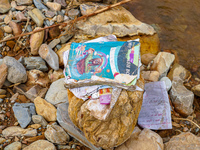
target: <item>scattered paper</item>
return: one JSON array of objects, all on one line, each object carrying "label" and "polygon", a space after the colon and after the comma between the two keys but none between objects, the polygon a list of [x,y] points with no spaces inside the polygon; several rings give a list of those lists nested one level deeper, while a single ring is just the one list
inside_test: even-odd
[{"label": "scattered paper", "polygon": [[138,124],[143,128],[154,129],[154,130],[163,129],[172,129],[171,116],[170,106],[169,101],[168,95],[166,90],[166,86],[164,81],[161,81],[157,82],[153,82],[145,84],[145,91],[143,97],[143,102],[141,110],[139,116],[138,120]]}]

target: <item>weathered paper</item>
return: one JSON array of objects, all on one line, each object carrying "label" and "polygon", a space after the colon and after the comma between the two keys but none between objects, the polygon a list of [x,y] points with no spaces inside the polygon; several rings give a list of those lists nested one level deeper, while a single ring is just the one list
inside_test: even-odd
[{"label": "weathered paper", "polygon": [[143,102],[141,110],[139,115],[138,122],[139,125],[144,128],[153,129],[157,130],[160,129],[172,129],[171,116],[170,106],[169,101],[168,95],[166,90],[166,86],[163,80],[158,82],[153,82],[145,84],[145,91],[143,97]]}]

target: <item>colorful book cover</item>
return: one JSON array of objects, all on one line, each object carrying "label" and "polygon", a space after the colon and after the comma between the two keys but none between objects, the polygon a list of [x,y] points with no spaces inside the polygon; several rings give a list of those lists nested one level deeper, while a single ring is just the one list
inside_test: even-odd
[{"label": "colorful book cover", "polygon": [[[70,79],[81,80],[89,79],[94,75],[101,77],[110,79],[114,79],[127,78],[127,76],[125,75],[137,76],[138,70],[139,59],[140,47],[140,43],[136,41],[113,41],[111,42],[105,42],[83,43],[72,43],[70,49],[69,55],[68,58],[68,62],[65,71],[65,75],[69,77]],[[128,83],[124,81],[121,82],[125,84],[129,84],[134,81],[133,80],[132,81]]]}]

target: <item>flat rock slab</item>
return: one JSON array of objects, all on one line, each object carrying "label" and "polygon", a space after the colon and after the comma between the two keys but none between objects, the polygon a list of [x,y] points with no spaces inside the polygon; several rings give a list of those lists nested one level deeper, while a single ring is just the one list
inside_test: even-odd
[{"label": "flat rock slab", "polygon": [[36,69],[42,71],[48,71],[48,67],[46,65],[45,61],[40,57],[28,57],[24,58],[24,63],[23,64],[27,67],[25,68],[29,70]]},{"label": "flat rock slab", "polygon": [[21,127],[24,128],[31,122],[31,117],[32,115],[36,115],[35,108],[34,104],[32,103],[15,103],[13,107],[12,108],[14,112],[14,114],[18,121]]},{"label": "flat rock slab", "polygon": [[119,6],[98,14],[89,18],[85,21],[84,22],[80,21],[77,25],[78,29],[79,29],[83,32],[79,32],[78,34],[85,34],[92,37],[99,36],[104,36],[112,34],[116,35],[117,37],[132,36],[141,34],[148,35],[152,35],[156,33],[154,29],[151,26],[141,22],[134,17],[131,13],[124,8],[120,6]]}]

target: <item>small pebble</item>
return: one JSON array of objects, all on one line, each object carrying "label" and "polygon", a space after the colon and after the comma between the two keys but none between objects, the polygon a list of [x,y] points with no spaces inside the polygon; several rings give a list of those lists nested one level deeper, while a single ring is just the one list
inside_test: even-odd
[{"label": "small pebble", "polygon": [[3,28],[6,33],[12,33],[12,28],[8,26],[4,26],[4,28]]},{"label": "small pebble", "polygon": [[183,132],[187,132],[188,130],[187,126],[186,128],[185,126],[183,129]]}]

